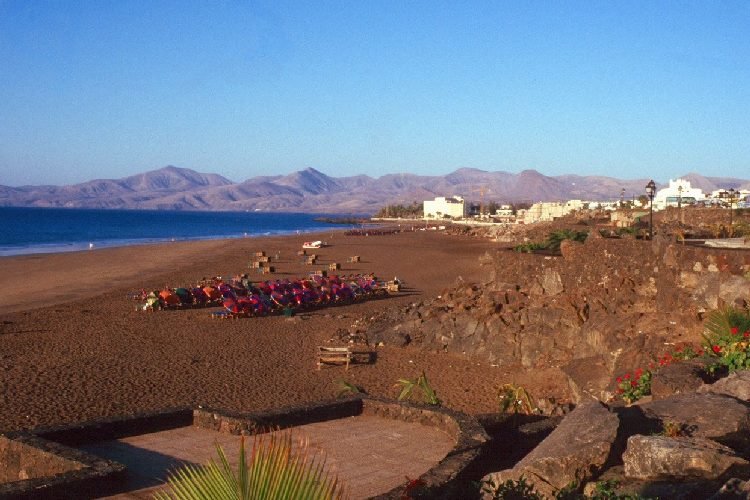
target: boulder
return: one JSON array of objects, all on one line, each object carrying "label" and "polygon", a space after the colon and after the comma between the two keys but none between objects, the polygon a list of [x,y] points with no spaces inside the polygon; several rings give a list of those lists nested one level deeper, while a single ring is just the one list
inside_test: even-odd
[{"label": "boulder", "polygon": [[722,395],[707,393],[703,394],[694,393],[674,395],[668,398],[639,405],[646,417],[658,419],[663,423],[669,422],[686,430],[690,437],[699,437],[711,439],[730,447],[743,453],[750,448],[750,407],[734,398]]},{"label": "boulder", "polygon": [[718,492],[709,498],[709,500],[729,500],[750,499],[750,481],[744,481],[738,478],[732,478],[727,481],[719,490]]},{"label": "boulder", "polygon": [[654,436],[635,435],[628,439],[626,452],[622,455],[625,476],[629,478],[648,481],[661,481],[712,480],[717,479],[728,473],[750,470],[750,463],[735,454],[732,449],[707,439],[701,438]]},{"label": "boulder", "polygon": [[653,374],[651,389],[651,393],[654,400],[659,400],[676,394],[689,393],[693,393],[704,383],[701,374],[704,368],[703,364],[697,361],[685,361],[672,364],[662,367]]},{"label": "boulder", "polygon": [[750,370],[743,370],[732,373],[728,376],[723,378],[712,384],[705,384],[698,388],[698,393],[709,393],[727,395],[741,400],[750,402]]},{"label": "boulder", "polygon": [[[598,473],[607,461],[617,434],[619,423],[618,417],[600,403],[594,402],[581,405],[565,417],[555,430],[513,468],[485,476],[484,481],[492,481],[496,486],[508,480],[518,481],[522,476],[543,495],[553,496],[555,491],[562,489],[572,483],[582,484]],[[485,493],[485,498],[492,498],[490,494]]]},{"label": "boulder", "polygon": [[598,399],[603,399],[607,387],[611,382],[611,376],[604,360],[601,356],[594,356],[590,357],[574,359],[562,367],[563,372],[568,376],[568,383],[574,402],[589,401],[593,398]]}]

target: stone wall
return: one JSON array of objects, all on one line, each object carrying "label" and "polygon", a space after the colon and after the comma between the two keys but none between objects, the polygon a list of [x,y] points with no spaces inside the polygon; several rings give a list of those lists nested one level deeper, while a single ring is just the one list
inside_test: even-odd
[{"label": "stone wall", "polygon": [[55,475],[74,470],[79,470],[85,466],[78,462],[69,460],[19,440],[13,440],[0,435],[0,462],[3,466],[0,470],[0,484],[16,481]]}]

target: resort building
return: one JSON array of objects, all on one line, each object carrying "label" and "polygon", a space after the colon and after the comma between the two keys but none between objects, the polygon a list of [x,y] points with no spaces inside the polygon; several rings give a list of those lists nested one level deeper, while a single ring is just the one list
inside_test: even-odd
[{"label": "resort building", "polygon": [[433,219],[452,218],[456,219],[465,217],[466,211],[466,205],[464,199],[458,195],[451,197],[437,197],[433,200],[428,200],[424,201],[424,219]]},{"label": "resort building", "polygon": [[660,210],[670,206],[687,205],[701,201],[705,201],[706,197],[700,188],[692,188],[689,181],[682,179],[670,180],[668,187],[658,190],[654,198],[654,209]]},{"label": "resort building", "polygon": [[533,204],[530,208],[524,211],[522,222],[528,224],[543,221],[551,221],[556,218],[564,216],[573,211],[582,209],[584,204],[581,200],[570,200],[566,202],[542,202]]}]

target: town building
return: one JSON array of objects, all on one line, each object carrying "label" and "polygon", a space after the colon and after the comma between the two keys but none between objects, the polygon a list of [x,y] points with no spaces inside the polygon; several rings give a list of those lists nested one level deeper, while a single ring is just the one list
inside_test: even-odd
[{"label": "town building", "polygon": [[693,188],[688,180],[682,179],[670,180],[668,186],[657,191],[653,201],[655,210],[660,210],[670,206],[687,205],[706,200],[706,197],[701,189],[697,188]]},{"label": "town building", "polygon": [[531,207],[523,212],[522,223],[527,224],[543,221],[551,221],[556,218],[564,216],[573,211],[582,209],[584,204],[581,200],[570,200],[566,202],[542,202],[533,204]]},{"label": "town building", "polygon": [[425,200],[423,208],[424,219],[435,219],[450,218],[457,219],[465,217],[466,213],[466,204],[463,198],[459,196],[454,196],[450,197],[437,197],[433,200]]}]

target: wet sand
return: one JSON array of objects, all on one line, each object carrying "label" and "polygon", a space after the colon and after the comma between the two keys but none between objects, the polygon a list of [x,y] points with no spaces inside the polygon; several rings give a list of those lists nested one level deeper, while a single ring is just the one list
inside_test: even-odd
[{"label": "wet sand", "polygon": [[[0,403],[0,432],[152,411],[178,406],[201,405],[239,411],[251,411],[334,398],[342,379],[362,387],[372,395],[395,398],[399,390],[393,387],[398,378],[415,378],[424,370],[446,406],[473,414],[498,411],[497,388],[510,381],[541,391],[555,379],[543,371],[525,375],[515,367],[495,367],[456,355],[389,346],[379,347],[375,363],[353,365],[348,372],[338,365],[316,370],[315,347],[330,339],[336,331],[384,308],[398,307],[439,294],[457,280],[480,281],[479,256],[496,248],[490,241],[447,235],[435,231],[376,236],[346,236],[342,233],[222,240],[103,249],[73,253],[0,258]],[[231,320],[212,320],[209,309],[148,312],[136,311],[137,302],[127,298],[130,291],[185,285],[206,276],[248,274],[255,279],[303,277],[312,270],[296,254],[304,240],[326,240],[331,246],[315,251],[321,258],[317,269],[335,261],[342,264],[341,274],[373,272],[384,280],[397,276],[406,282],[405,290],[397,296],[344,306],[319,309],[288,318],[277,316]],[[248,269],[252,253],[262,250],[279,257],[274,274],[261,276]],[[347,264],[348,256],[360,255],[360,263]]]}]

